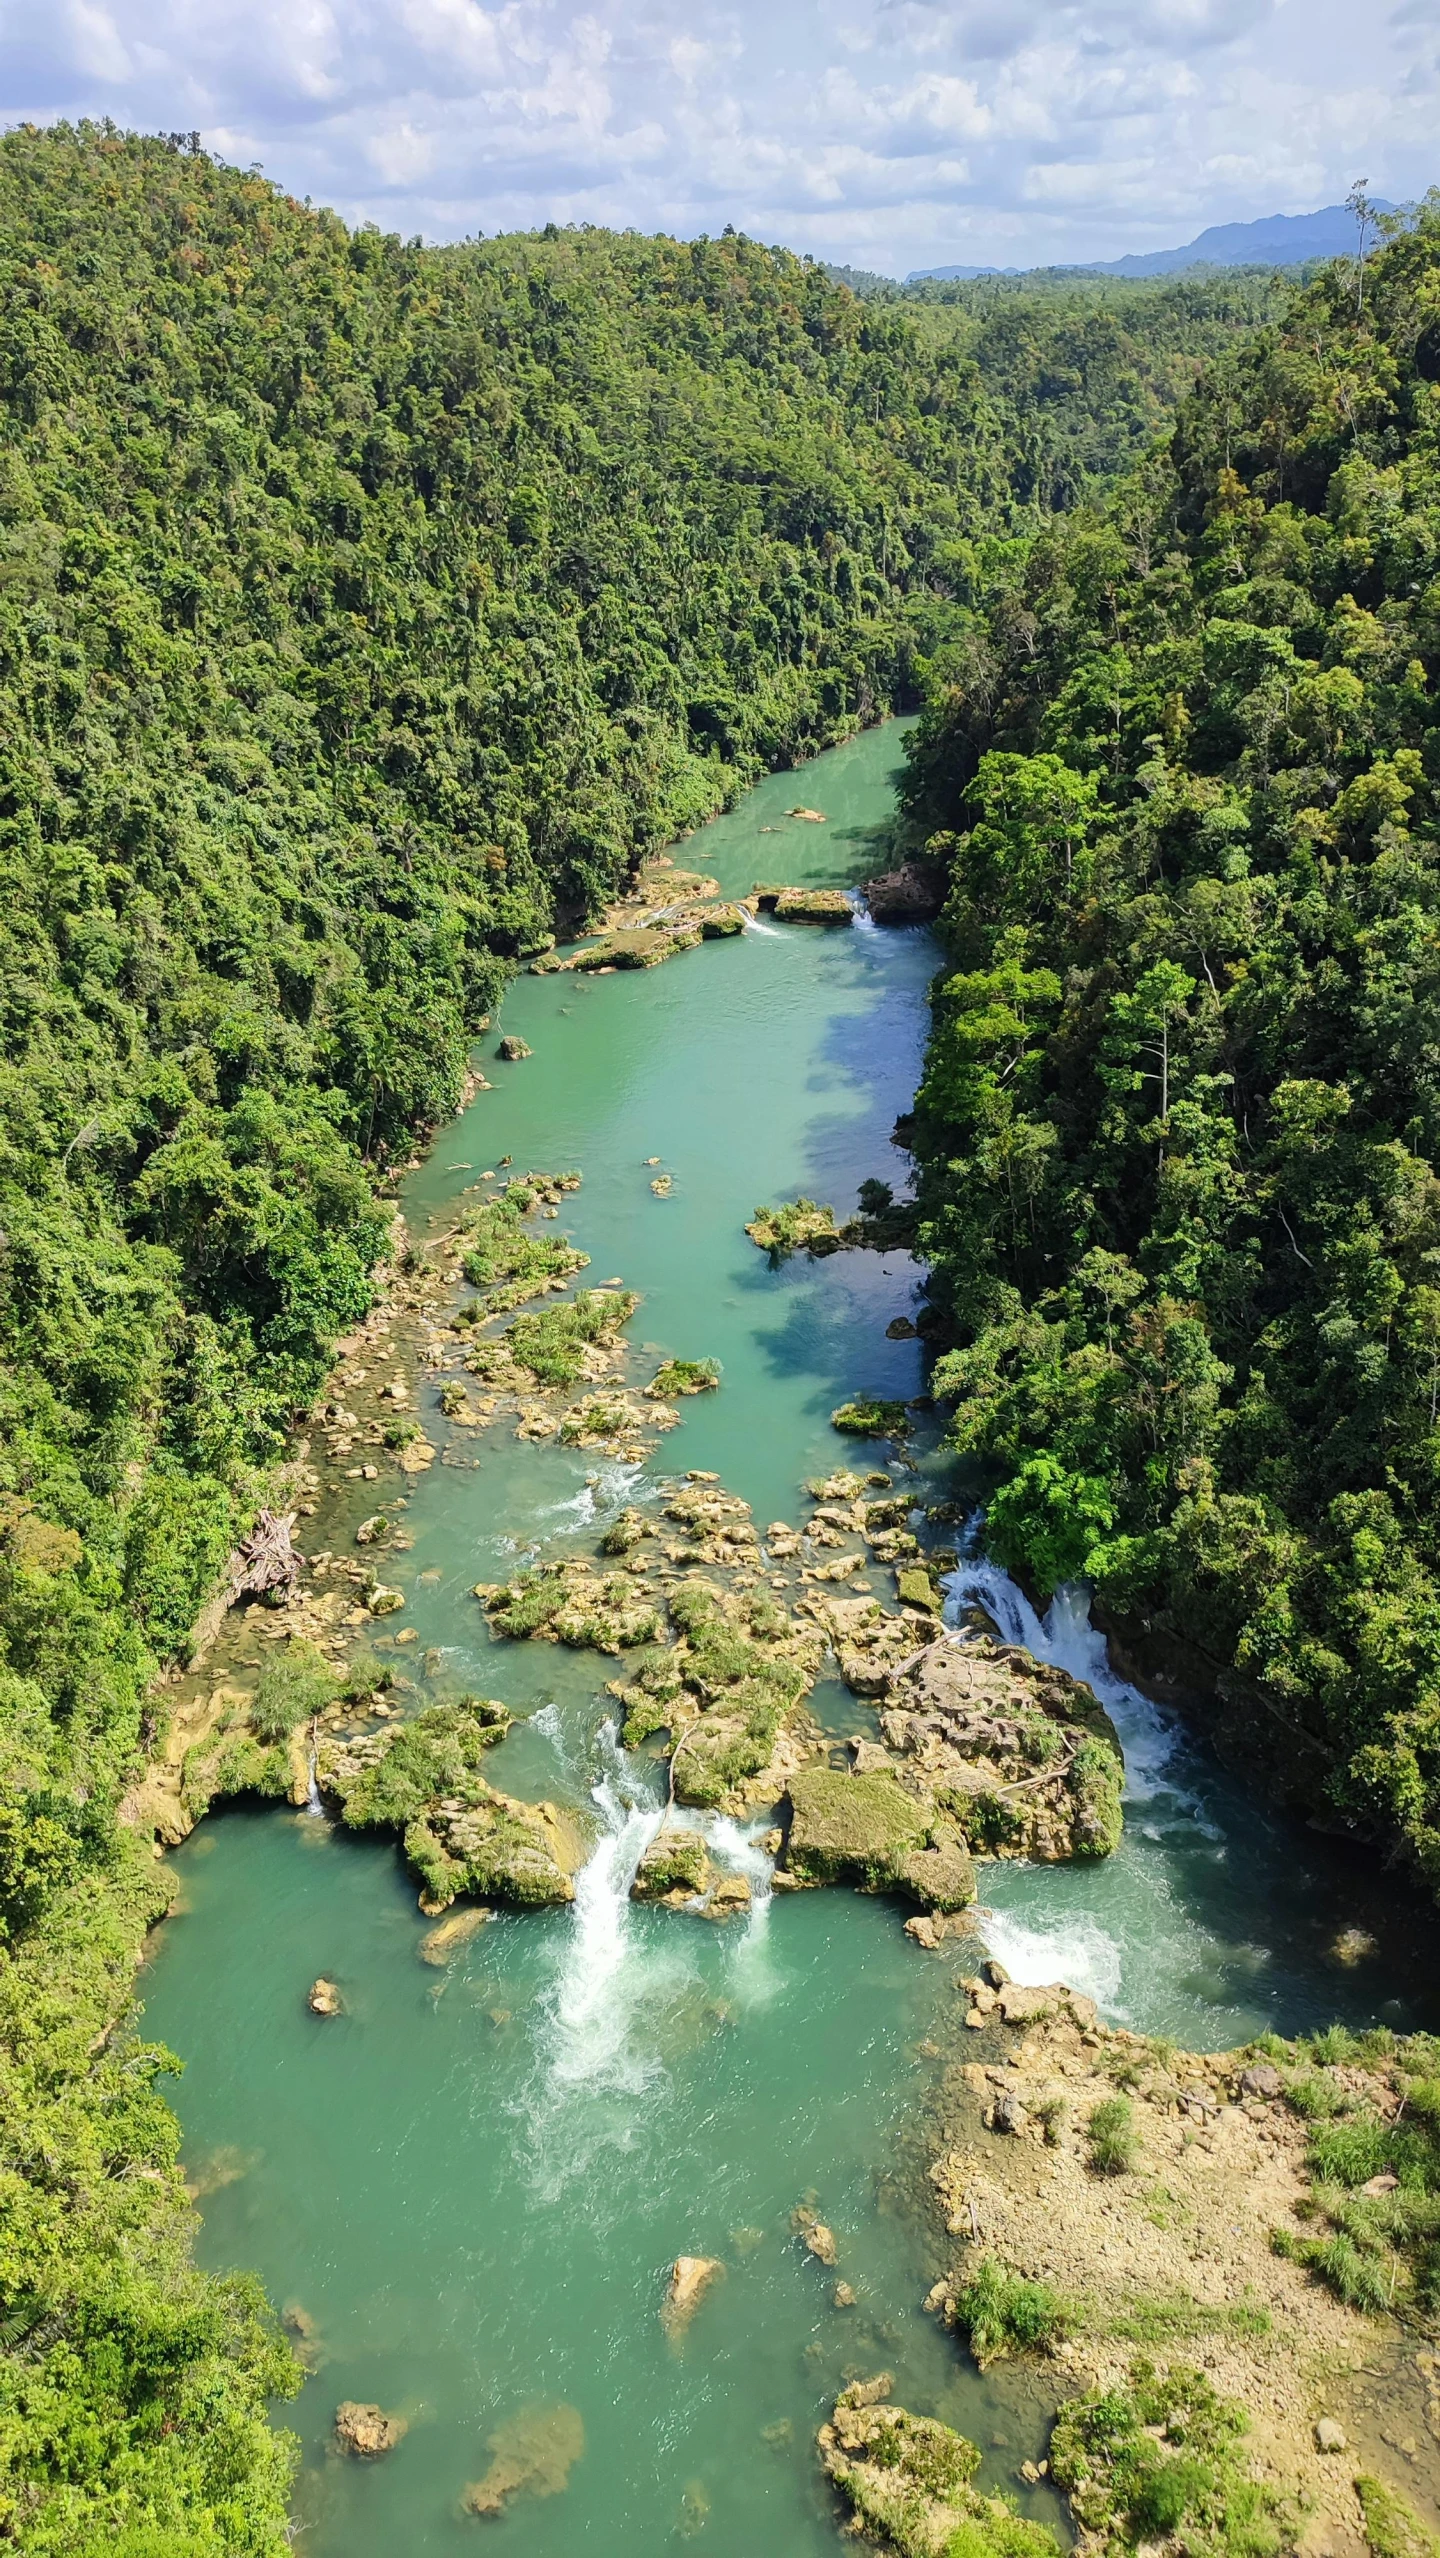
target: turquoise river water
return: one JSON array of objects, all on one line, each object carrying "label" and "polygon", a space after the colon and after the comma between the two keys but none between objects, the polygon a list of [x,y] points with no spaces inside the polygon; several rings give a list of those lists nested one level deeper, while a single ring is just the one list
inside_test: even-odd
[{"label": "turquoise river water", "polygon": [[[144,1984],[145,2026],[186,2061],[177,2097],[211,2265],[249,2265],[314,2324],[316,2371],[288,2414],[305,2447],[297,2517],[310,2558],[430,2558],[488,2536],[512,2558],[645,2558],[694,2537],[723,2558],[829,2558],[839,2544],[812,2437],[844,2375],[885,2365],[901,2398],[974,2434],[996,2487],[1043,2444],[1045,2409],[1012,2377],[981,2382],[918,2306],[938,2263],[917,2202],[925,2095],[955,2003],[952,1969],[909,1944],[897,1906],[832,1892],[769,1900],[764,1855],[744,1832],[719,1824],[715,1845],[756,1887],[750,1919],[721,1927],[628,1903],[627,1881],[657,1815],[654,1771],[617,1752],[597,1657],[490,1643],[470,1590],[536,1549],[588,1543],[621,1502],[648,1497],[640,1470],[498,1437],[454,1445],[425,1410],[442,1461],[408,1485],[410,1549],[385,1563],[444,1682],[503,1696],[523,1718],[492,1763],[501,1786],[587,1806],[598,1840],[570,1911],[495,1920],[444,1973],[418,1960],[424,1921],[398,1856],[307,1813],[237,1810],[207,1821],[178,1854],[183,1913],[165,1928]],[[767,1520],[799,1517],[801,1479],[854,1457],[827,1414],[856,1390],[911,1397],[923,1386],[918,1345],[884,1338],[891,1317],[913,1310],[918,1273],[905,1255],[852,1254],[772,1271],[742,1233],[757,1203],[805,1193],[847,1210],[866,1175],[904,1179],[889,1133],[914,1090],[937,946],[924,930],[877,931],[862,916],[851,931],[758,925],[647,973],[518,980],[503,1019],[532,1045],[439,1139],[404,1202],[420,1232],[498,1161],[584,1173],[565,1220],[593,1267],[643,1291],[636,1341],[723,1363],[722,1390],[690,1404],[651,1471],[712,1467]],[[1116,2019],[1204,2047],[1331,2018],[1435,2023],[1435,1937],[1359,1857],[1256,1809],[1180,1728],[1111,1676],[1077,1594],[1062,1594],[1043,1626],[1005,1577],[975,1558],[956,1577],[1015,1637],[1096,1681],[1124,1734],[1131,1791],[1125,1845],[1102,1869],[983,1868],[984,1936],[1020,1979],[1071,1979]],[[680,856],[737,894],[764,878],[850,883],[874,868],[891,810],[900,731],[892,723],[807,765],[802,796],[827,824],[788,819],[797,777],[772,777]],[[336,2402],[353,2397],[404,2413],[410,2430],[383,2463],[342,2462],[329,2447]],[[726,2270],[677,2347],[657,2318],[668,2265],[681,2252],[720,2257]],[[497,2521],[466,2517],[462,2491],[517,2439],[541,2448],[538,2474]],[[791,2234],[792,2207],[809,2196],[836,2232],[853,2308]],[[340,1482],[310,1526],[313,1548],[343,1546],[374,1489]],[[345,2017],[313,2019],[304,1992],[322,1970],[343,1984]],[[841,1733],[866,1722],[854,1699],[822,1686],[816,1705]],[[1346,1965],[1335,1943],[1358,1926],[1376,1950]],[[652,1195],[653,1157],[674,1177],[669,1198]]]}]

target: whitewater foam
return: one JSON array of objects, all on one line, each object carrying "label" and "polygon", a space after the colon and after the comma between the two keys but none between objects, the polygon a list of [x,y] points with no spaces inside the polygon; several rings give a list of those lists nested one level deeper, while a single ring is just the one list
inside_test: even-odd
[{"label": "whitewater foam", "polygon": [[994,1621],[1004,1639],[1087,1684],[1107,1710],[1119,1733],[1125,1762],[1127,1802],[1144,1803],[1159,1792],[1180,1793],[1172,1766],[1182,1737],[1174,1721],[1111,1667],[1104,1636],[1090,1622],[1088,1595],[1082,1584],[1061,1585],[1043,1618],[1003,1567],[978,1551],[979,1516],[967,1523],[963,1548],[955,1571],[944,1578],[946,1623],[953,1628],[963,1606],[977,1602]]}]

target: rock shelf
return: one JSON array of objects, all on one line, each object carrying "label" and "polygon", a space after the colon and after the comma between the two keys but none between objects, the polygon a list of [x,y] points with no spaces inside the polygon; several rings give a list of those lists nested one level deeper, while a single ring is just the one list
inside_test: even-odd
[{"label": "rock shelf", "polygon": [[[1191,2054],[1100,2021],[1093,2003],[1062,1985],[1019,1987],[992,1961],[961,1981],[968,2053],[948,2063],[936,2102],[930,2177],[941,2227],[944,2267],[925,2302],[987,2363],[1006,2353],[1039,2362],[1061,2400],[1047,2466],[1068,2497],[1084,2554],[1161,2538],[1177,2548],[1293,2548],[1312,2558],[1387,2558],[1432,2547],[1437,2508],[1425,2482],[1424,2440],[1440,2435],[1440,2363],[1429,2348],[1420,2229],[1428,2178],[1440,2165],[1424,2109],[1437,2049],[1431,2038],[1331,2031],[1291,2045],[1273,2037],[1222,2054]],[[838,2433],[822,2454],[844,2493],[847,2484],[831,2461],[865,2457],[866,2430],[856,2423],[848,2452]],[[876,2537],[909,2550],[894,2538],[878,2506]]]}]

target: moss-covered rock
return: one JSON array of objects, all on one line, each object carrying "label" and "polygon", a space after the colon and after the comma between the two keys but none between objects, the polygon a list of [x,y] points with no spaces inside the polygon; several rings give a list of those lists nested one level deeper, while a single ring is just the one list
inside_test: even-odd
[{"label": "moss-covered rock", "polygon": [[400,1831],[432,1801],[461,1794],[479,1782],[479,1770],[488,1750],[504,1737],[511,1721],[506,1708],[494,1701],[477,1699],[427,1708],[414,1718],[355,1741],[325,1740],[316,1754],[316,1782],[321,1792],[338,1804],[347,1827],[385,1827]]},{"label": "moss-covered rock", "polygon": [[897,1596],[903,1606],[916,1607],[935,1613],[939,1612],[941,1604],[940,1597],[927,1571],[918,1565],[900,1569],[896,1576]]},{"label": "moss-covered rock", "polygon": [[832,1427],[843,1433],[862,1437],[893,1438],[902,1435],[908,1428],[907,1408],[903,1402],[858,1396],[834,1410],[830,1416]]},{"label": "moss-covered rock", "polygon": [[665,1628],[660,1608],[625,1573],[601,1574],[583,1560],[569,1560],[521,1574],[498,1590],[481,1585],[492,1630],[509,1640],[543,1639],[614,1654],[658,1640]]},{"label": "moss-covered rock", "polygon": [[790,888],[782,891],[776,899],[773,911],[778,919],[832,926],[853,925],[855,909],[848,895],[841,889]]},{"label": "moss-covered rock", "polygon": [[750,1239],[769,1255],[773,1267],[802,1248],[813,1257],[825,1257],[843,1248],[832,1208],[803,1197],[776,1207],[759,1206],[744,1230]]},{"label": "moss-covered rock", "polygon": [[814,1883],[852,1883],[866,1889],[882,1890],[895,1886],[900,1866],[926,1846],[934,1808],[911,1793],[888,1770],[862,1776],[827,1767],[812,1767],[793,1777],[788,1788],[790,1816],[785,1859],[788,1870],[801,1880]]},{"label": "moss-covered rock", "polygon": [[671,1359],[663,1365],[646,1391],[647,1397],[661,1399],[692,1396],[717,1389],[720,1381],[719,1363],[712,1359],[693,1361]]},{"label": "moss-covered rock", "polygon": [[830,2421],[817,2438],[824,2468],[862,2530],[883,2548],[903,2558],[1058,2558],[1058,2541],[1045,2527],[1019,2517],[1006,2502],[984,2496],[972,2484],[981,2456],[977,2446],[942,2423],[884,2403],[890,2384],[886,2375],[874,2382],[854,2384],[841,2393]]},{"label": "moss-covered rock", "polygon": [[462,1893],[530,1906],[568,1902],[575,1892],[572,1877],[584,1848],[578,1832],[550,1806],[520,1803],[491,1789],[478,1772],[486,1752],[509,1726],[505,1707],[475,1698],[452,1706],[433,1706],[408,1722],[355,1742],[323,1744],[317,1758],[316,1779],[322,1793],[337,1804],[348,1828],[399,1831],[408,1857],[425,1884],[427,1905],[437,1913]]},{"label": "moss-covered rock", "polygon": [[404,1831],[405,1853],[425,1884],[426,1908],[437,1913],[461,1894],[504,1901],[520,1907],[555,1906],[574,1900],[574,1876],[585,1850],[579,1830],[548,1804],[531,1805],[481,1787],[469,1801],[429,1805]]},{"label": "moss-covered rock", "polygon": [[293,1789],[289,1752],[282,1746],[267,1746],[248,1733],[238,1733],[224,1741],[218,1750],[200,1745],[187,1753],[182,1771],[181,1792],[185,1808],[197,1822],[216,1801],[250,1795],[283,1801]]},{"label": "moss-covered rock", "polygon": [[696,1833],[665,1825],[643,1854],[631,1886],[631,1899],[651,1903],[676,1895],[691,1897],[705,1893],[712,1880],[712,1871],[703,1840]]}]

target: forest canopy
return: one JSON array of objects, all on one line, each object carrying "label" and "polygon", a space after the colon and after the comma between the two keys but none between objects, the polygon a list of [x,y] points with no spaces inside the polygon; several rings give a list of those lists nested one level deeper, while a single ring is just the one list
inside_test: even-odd
[{"label": "forest canopy", "polygon": [[1255,1705],[1297,1796],[1440,1878],[1440,579],[1440,199],[1361,270],[1341,262],[1205,375],[1159,447],[1101,504],[1056,520],[1005,563],[938,665],[907,783],[911,825],[949,865],[947,956],[917,1115],[925,1249],[952,1344],[936,1369],[957,1445],[986,1461],[992,1543],[1045,1587],[1088,1574],[1105,1609]]}]

